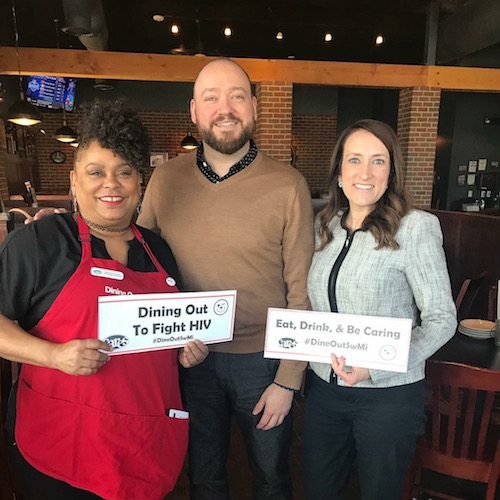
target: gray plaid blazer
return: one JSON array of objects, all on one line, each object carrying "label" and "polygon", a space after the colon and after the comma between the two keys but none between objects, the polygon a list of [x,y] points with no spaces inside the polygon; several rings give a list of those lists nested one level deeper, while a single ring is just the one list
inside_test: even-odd
[{"label": "gray plaid blazer", "polygon": [[[381,388],[413,383],[424,379],[425,361],[454,335],[457,326],[456,315],[443,247],[443,236],[438,218],[426,212],[413,210],[402,219],[396,238],[400,246],[399,250],[383,249],[375,250],[377,243],[370,231],[359,231],[354,234],[351,246],[340,268],[336,285],[336,299],[340,313],[401,318],[411,318],[413,323],[407,373],[399,373],[380,370],[370,370],[371,379],[358,383],[355,387]],[[334,239],[321,251],[314,255],[308,278],[308,291],[313,310],[326,312],[330,311],[328,284],[332,267],[346,241],[347,233],[340,225],[341,212],[331,222],[330,226]],[[311,363],[311,369],[325,381],[329,381],[331,365],[323,363]],[[338,385],[345,385],[342,380],[338,380]],[[316,245],[320,241],[316,233]]]}]

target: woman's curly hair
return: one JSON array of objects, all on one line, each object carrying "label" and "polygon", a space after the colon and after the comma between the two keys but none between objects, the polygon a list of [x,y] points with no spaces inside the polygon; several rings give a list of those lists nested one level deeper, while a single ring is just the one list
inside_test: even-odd
[{"label": "woman's curly hair", "polygon": [[78,151],[86,148],[94,140],[98,142],[101,147],[109,149],[126,160],[136,170],[146,167],[149,163],[151,142],[147,129],[143,124],[137,112],[126,105],[125,100],[121,98],[114,100],[108,100],[96,99],[90,103],[83,105],[83,116],[79,125],[79,142]]},{"label": "woman's curly hair", "polygon": [[369,230],[377,241],[377,249],[383,248],[398,249],[399,245],[395,238],[401,219],[412,209],[412,197],[405,186],[403,157],[397,136],[389,125],[371,118],[358,121],[346,129],[339,138],[332,155],[329,176],[329,191],[330,199],[328,205],[318,214],[320,242],[318,250],[322,250],[332,239],[332,235],[329,225],[332,219],[343,209],[348,208],[348,201],[342,190],[338,185],[338,179],[341,172],[345,142],[357,130],[366,130],[379,139],[388,149],[390,156],[390,170],[387,189],[377,202],[374,209],[366,218],[361,229]]}]

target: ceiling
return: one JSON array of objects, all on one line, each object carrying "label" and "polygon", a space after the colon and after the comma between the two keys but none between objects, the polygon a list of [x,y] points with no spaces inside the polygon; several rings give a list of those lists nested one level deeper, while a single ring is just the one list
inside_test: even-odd
[{"label": "ceiling", "polygon": [[[65,48],[168,54],[183,49],[184,53],[277,59],[288,58],[314,60],[414,64],[445,64],[490,67],[500,67],[500,0],[255,0],[249,1],[228,0],[194,1],[168,0],[43,0],[15,0],[20,46],[26,47]],[[81,5],[84,11],[93,13],[92,26],[93,36],[80,38],[61,32],[56,36],[55,18],[61,28],[71,23],[70,16],[62,3]],[[0,45],[15,46],[11,0],[3,0],[0,7]],[[228,24],[234,29],[232,38],[223,37],[222,30]],[[180,25],[180,33],[174,36],[170,31],[170,24],[175,21]],[[374,40],[379,33],[386,39],[382,45],[376,47]],[[161,24],[152,20],[153,14],[161,14],[166,18]],[[329,43],[324,42],[324,33],[330,31],[335,39]],[[284,32],[283,40],[275,40],[276,31]]]}]

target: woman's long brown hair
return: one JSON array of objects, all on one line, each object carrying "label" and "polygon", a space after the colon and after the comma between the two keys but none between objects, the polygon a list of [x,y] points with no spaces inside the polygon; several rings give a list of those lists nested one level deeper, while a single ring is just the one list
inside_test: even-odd
[{"label": "woman's long brown hair", "polygon": [[382,141],[390,153],[390,169],[388,187],[376,205],[374,209],[366,218],[363,223],[362,229],[371,231],[378,244],[376,249],[385,248],[398,249],[399,245],[395,239],[402,218],[408,213],[412,206],[412,198],[405,186],[404,177],[404,164],[401,149],[396,135],[390,126],[380,121],[369,119],[364,119],[358,121],[343,131],[337,142],[333,152],[330,164],[329,183],[329,203],[319,214],[319,226],[320,244],[317,250],[323,249],[332,239],[332,234],[329,228],[330,221],[338,214],[340,210],[348,207],[348,201],[338,183],[338,178],[341,173],[342,162],[345,144],[350,135],[359,130],[366,130]]}]

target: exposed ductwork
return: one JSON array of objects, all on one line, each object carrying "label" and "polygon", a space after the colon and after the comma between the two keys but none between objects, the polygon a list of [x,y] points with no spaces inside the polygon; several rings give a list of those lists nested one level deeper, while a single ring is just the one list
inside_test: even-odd
[{"label": "exposed ductwork", "polygon": [[[66,33],[77,37],[87,50],[96,51],[106,51],[108,48],[108,31],[103,6],[101,0],[62,0],[62,4],[65,18],[65,26],[61,28]],[[110,90],[114,89],[114,81],[98,79],[93,87],[100,90]]]},{"label": "exposed ductwork", "polygon": [[70,35],[77,36],[83,45],[89,50],[99,50],[103,51],[107,50],[108,33],[104,11],[101,0],[81,0],[77,1],[71,0],[62,0],[62,2],[65,18],[65,26],[61,29]]}]

